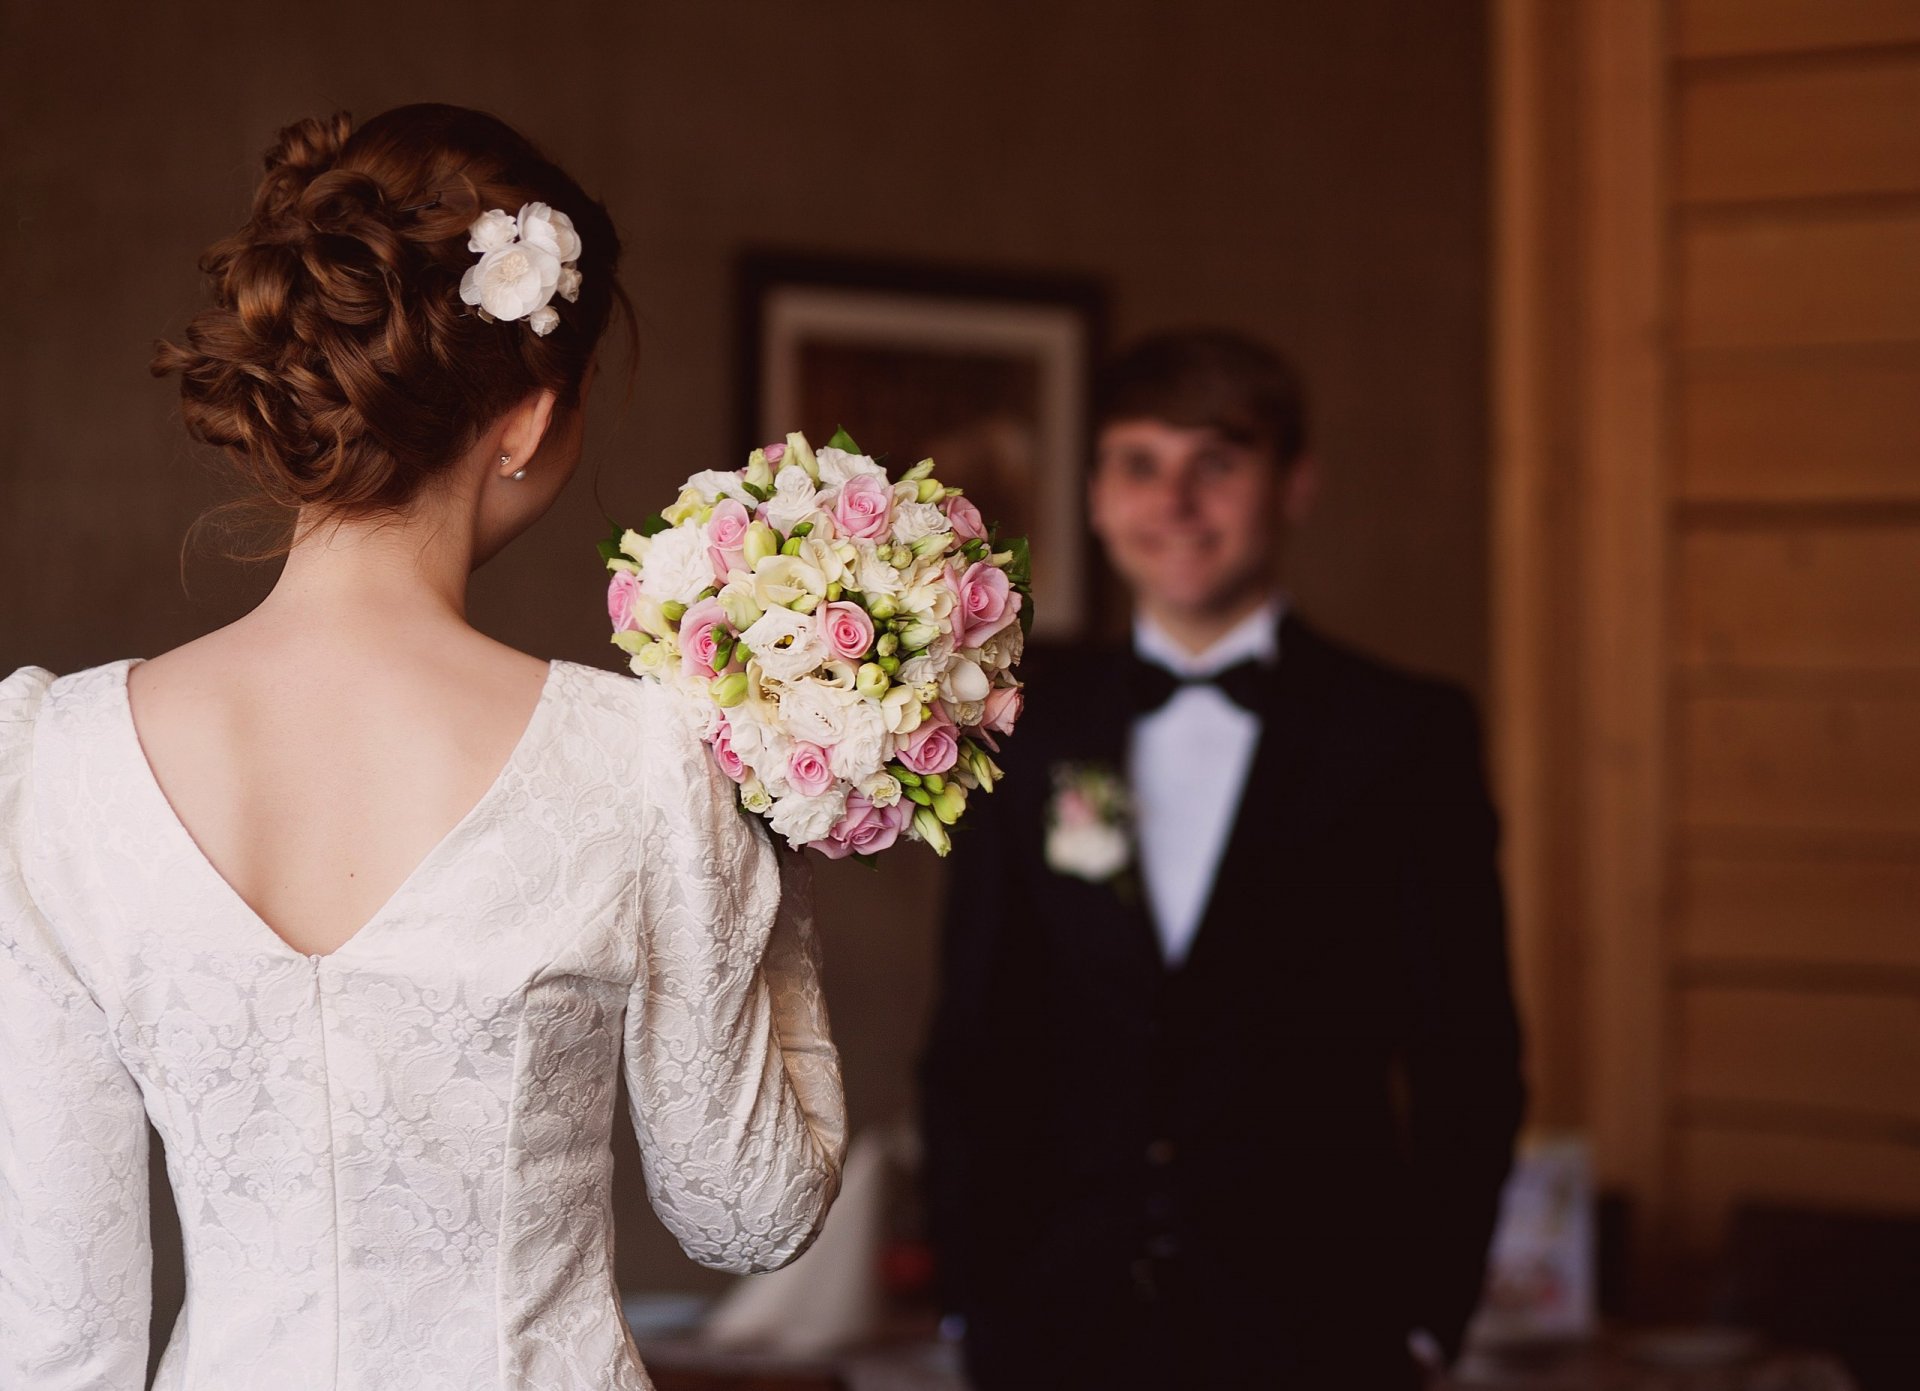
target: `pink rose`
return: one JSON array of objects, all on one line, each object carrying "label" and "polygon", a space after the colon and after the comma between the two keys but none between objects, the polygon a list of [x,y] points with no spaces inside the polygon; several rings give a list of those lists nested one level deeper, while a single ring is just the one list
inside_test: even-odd
[{"label": "pink rose", "polygon": [[1011,735],[1024,707],[1024,690],[1016,685],[994,688],[986,698],[982,727],[991,734]]},{"label": "pink rose", "polygon": [[921,775],[943,774],[953,767],[958,757],[958,743],[955,728],[941,707],[936,704],[934,717],[925,721],[905,738],[904,745],[897,754],[899,761],[910,770]]},{"label": "pink rose", "polygon": [[615,632],[635,631],[638,626],[633,617],[633,603],[640,590],[639,576],[627,571],[615,571],[610,581],[607,596],[609,616]]},{"label": "pink rose", "polygon": [[723,716],[717,724],[710,740],[716,761],[727,776],[736,783],[744,782],[748,770],[743,759],[732,749],[730,741],[730,723]]},{"label": "pink rose", "polygon": [[988,561],[979,561],[956,576],[949,572],[958,595],[953,618],[955,645],[962,648],[976,647],[1003,627],[1020,609],[1020,596],[1012,592],[1006,574]]},{"label": "pink rose", "polygon": [[717,599],[710,598],[696,603],[688,609],[681,619],[678,631],[678,643],[683,661],[683,671],[690,675],[710,680],[715,674],[711,666],[718,648],[715,627],[726,624],[726,612]]},{"label": "pink rose", "polygon": [[885,541],[890,533],[893,498],[891,486],[881,477],[870,474],[858,474],[843,483],[834,499],[830,515],[840,534],[845,537],[874,541]]},{"label": "pink rose", "polygon": [[812,848],[832,859],[842,859],[851,854],[876,854],[890,847],[911,819],[913,804],[904,799],[886,808],[876,808],[864,794],[856,791],[849,795],[845,813],[825,838],[810,843]]},{"label": "pink rose", "polygon": [[745,534],[753,519],[743,504],[737,500],[729,498],[716,504],[706,526],[709,558],[713,566],[717,586],[724,585],[733,569],[745,569],[743,550]]},{"label": "pink rose", "polygon": [[821,628],[834,655],[849,661],[859,661],[873,647],[875,635],[870,616],[857,604],[843,600],[826,603],[819,611]]},{"label": "pink rose", "polygon": [[783,441],[770,444],[763,447],[763,452],[769,464],[777,464],[783,459],[788,447]]},{"label": "pink rose", "polygon": [[944,511],[956,536],[963,542],[976,539],[986,539],[987,530],[978,508],[968,499],[963,496],[956,496],[945,500]]},{"label": "pink rose", "polygon": [[835,781],[830,765],[828,753],[817,745],[796,741],[789,756],[787,772],[794,790],[808,797],[819,796],[828,790]]}]

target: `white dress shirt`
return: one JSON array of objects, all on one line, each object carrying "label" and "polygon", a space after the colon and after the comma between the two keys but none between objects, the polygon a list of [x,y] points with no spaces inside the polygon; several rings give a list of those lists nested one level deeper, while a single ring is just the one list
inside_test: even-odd
[{"label": "white dress shirt", "polygon": [[[1177,966],[1184,961],[1197,932],[1232,828],[1261,730],[1261,720],[1213,686],[1182,686],[1163,707],[1135,720],[1130,733],[1128,766],[1135,813],[1139,859],[1148,901],[1166,963]],[[1134,646],[1138,655],[1181,676],[1208,677],[1248,659],[1271,662],[1278,658],[1278,627],[1285,601],[1278,595],[1200,654],[1190,655],[1145,616],[1135,617]]]}]

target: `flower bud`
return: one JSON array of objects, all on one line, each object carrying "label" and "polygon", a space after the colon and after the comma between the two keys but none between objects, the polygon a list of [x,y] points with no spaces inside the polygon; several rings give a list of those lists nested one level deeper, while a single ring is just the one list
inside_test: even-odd
[{"label": "flower bud", "polygon": [[897,633],[889,631],[882,634],[877,640],[877,650],[880,656],[887,657],[895,655],[899,648],[899,639]]},{"label": "flower bud", "polygon": [[661,605],[662,614],[669,623],[677,624],[684,617],[687,607],[683,602],[669,600]]},{"label": "flower bud", "polygon": [[937,794],[945,789],[946,781],[942,775],[936,774],[927,774],[923,781],[923,785],[931,792]]},{"label": "flower bud", "polygon": [[965,810],[966,800],[966,789],[954,784],[950,784],[942,790],[934,794],[932,810],[943,825],[953,825]]},{"label": "flower bud", "polygon": [[952,534],[947,532],[934,532],[913,542],[908,549],[914,558],[923,558],[943,552],[952,541]]},{"label": "flower bud", "polygon": [[763,611],[753,600],[750,593],[737,589],[730,589],[720,594],[720,600],[730,626],[737,632],[743,632],[762,616]]},{"label": "flower bud", "polygon": [[899,764],[893,764],[888,767],[887,772],[906,787],[920,787],[923,782],[922,776]]},{"label": "flower bud", "polygon": [[927,503],[939,500],[945,491],[943,486],[936,480],[929,477],[918,481],[916,500],[921,503]]},{"label": "flower bud", "polygon": [[911,547],[894,547],[887,558],[887,563],[897,570],[904,570],[910,568],[914,559],[914,554]]},{"label": "flower bud", "polygon": [[884,622],[896,616],[898,609],[894,600],[888,596],[882,595],[874,598],[868,606],[868,615],[877,622]]},{"label": "flower bud", "polygon": [[925,648],[941,635],[938,625],[922,621],[909,624],[900,634],[900,641],[903,648],[911,653]]},{"label": "flower bud", "polygon": [[651,645],[655,639],[647,634],[639,631],[630,630],[614,633],[611,637],[611,642],[629,655],[637,655],[645,648]]},{"label": "flower bud", "polygon": [[723,673],[731,661],[734,649],[734,642],[729,639],[717,643],[715,651],[710,663],[710,669],[716,675]]},{"label": "flower bud", "polygon": [[750,455],[748,465],[744,475],[744,482],[762,490],[772,489],[774,480],[772,467],[763,448],[755,448]]},{"label": "flower bud", "polygon": [[929,477],[934,467],[934,460],[930,458],[924,458],[903,474],[900,481],[917,483]]},{"label": "flower bud", "polygon": [[819,480],[818,464],[814,454],[804,435],[799,432],[790,432],[786,437],[788,449],[783,461],[797,463],[817,486]]},{"label": "flower bud", "polygon": [[791,610],[805,614],[812,614],[822,601],[822,596],[810,593],[803,593],[786,605]]},{"label": "flower bud", "polygon": [[928,844],[938,856],[945,857],[951,849],[951,841],[946,830],[932,810],[924,807],[915,811],[912,826],[918,838]]},{"label": "flower bud", "polygon": [[933,803],[933,796],[923,787],[916,786],[904,788],[904,795],[910,800],[922,807],[931,807]]},{"label": "flower bud", "polygon": [[827,584],[826,597],[829,602],[840,601],[845,589],[840,581],[834,581]]},{"label": "flower bud", "polygon": [[743,537],[742,552],[747,568],[751,570],[760,560],[776,554],[780,545],[778,533],[765,521],[755,521],[749,525]]},{"label": "flower bud", "polygon": [[780,547],[780,554],[789,557],[795,557],[800,554],[803,546],[803,538],[798,536],[790,536]]},{"label": "flower bud", "polygon": [[728,708],[741,704],[748,694],[748,677],[743,671],[716,678],[709,687],[710,696],[719,707]]},{"label": "flower bud", "polygon": [[890,677],[897,673],[901,665],[900,659],[896,655],[888,654],[879,657],[876,664]]},{"label": "flower bud", "polygon": [[859,667],[856,677],[855,688],[860,694],[875,699],[883,697],[889,688],[891,683],[889,674],[878,663],[868,662]]}]

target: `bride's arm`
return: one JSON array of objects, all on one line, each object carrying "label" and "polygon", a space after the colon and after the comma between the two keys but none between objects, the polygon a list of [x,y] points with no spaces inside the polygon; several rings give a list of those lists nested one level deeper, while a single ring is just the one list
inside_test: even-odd
[{"label": "bride's arm", "polygon": [[845,1111],[837,1055],[828,1033],[806,866],[796,853],[775,850],[764,831],[737,808],[732,787],[681,719],[673,718],[652,761],[639,886],[645,960],[628,1009],[625,1046],[628,1088],[652,1206],[692,1259],[741,1274],[778,1268],[807,1249],[838,1189],[845,1146]]},{"label": "bride's arm", "polygon": [[150,1305],[146,1119],[139,1092],[114,1050],[110,1027],[28,895],[21,862],[33,714],[45,689],[45,673],[24,670],[0,684],[0,1385],[14,1391],[130,1391],[145,1386]]}]

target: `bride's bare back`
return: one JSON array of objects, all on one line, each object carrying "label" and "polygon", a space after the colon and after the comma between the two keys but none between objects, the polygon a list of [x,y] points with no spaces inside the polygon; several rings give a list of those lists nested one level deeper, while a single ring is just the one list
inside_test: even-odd
[{"label": "bride's bare back", "polygon": [[467,630],[423,634],[419,646],[339,643],[327,650],[256,620],[225,629],[132,669],[128,691],[138,734],[155,779],[210,865],[270,928],[301,954],[330,954],[364,926],[491,787],[527,727],[548,677],[548,665]]}]

